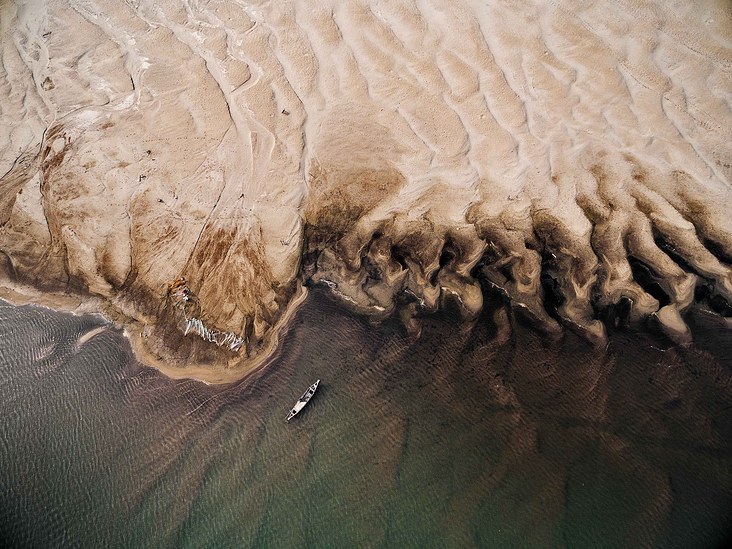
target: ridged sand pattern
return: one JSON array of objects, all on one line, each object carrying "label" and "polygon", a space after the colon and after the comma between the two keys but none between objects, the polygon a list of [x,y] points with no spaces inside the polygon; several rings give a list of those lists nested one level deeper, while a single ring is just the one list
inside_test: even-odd
[{"label": "ridged sand pattern", "polygon": [[[194,367],[245,375],[269,356],[310,281],[327,283],[353,308],[379,318],[398,313],[411,333],[419,333],[421,316],[448,303],[456,303],[466,323],[477,318],[486,297],[499,295],[550,333],[569,326],[602,345],[607,318],[622,309],[628,323],[641,329],[650,317],[681,344],[691,337],[682,315],[696,297],[721,314],[732,314],[732,196],[732,15],[729,3],[711,0],[673,5],[663,1],[619,0],[610,2],[334,1],[315,2],[42,0],[24,5],[3,2],[0,139],[0,266],[10,279],[53,291],[70,289],[105,300],[114,317],[141,336],[135,344],[142,356],[181,368]],[[164,318],[166,284],[184,276],[210,321],[190,315],[181,330]],[[202,336],[205,346],[184,337],[186,329]],[[232,333],[243,351],[231,354]]]}]

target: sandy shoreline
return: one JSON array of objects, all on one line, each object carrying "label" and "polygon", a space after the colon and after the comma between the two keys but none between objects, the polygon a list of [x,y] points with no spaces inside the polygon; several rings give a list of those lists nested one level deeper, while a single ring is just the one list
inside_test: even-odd
[{"label": "sandy shoreline", "polygon": [[[94,314],[102,317],[116,328],[121,329],[131,345],[137,359],[144,365],[155,368],[171,379],[190,379],[209,384],[227,384],[244,380],[264,368],[275,359],[280,346],[280,339],[284,331],[288,330],[291,321],[308,296],[307,288],[300,286],[301,290],[293,301],[287,313],[282,316],[273,331],[273,339],[268,347],[260,352],[252,360],[241,359],[238,364],[224,368],[215,368],[211,364],[199,365],[191,361],[183,367],[170,366],[165,359],[150,352],[144,344],[144,332],[151,327],[143,322],[132,319],[123,320],[124,316],[119,310],[115,310],[109,303],[94,297],[57,292],[42,292],[30,286],[14,284],[5,281],[0,284],[0,298],[15,306],[32,305],[43,307],[51,310],[71,313],[75,315]],[[193,333],[190,338],[196,337]]]},{"label": "sandy shoreline", "polygon": [[[94,296],[104,308],[143,323],[129,331],[141,357],[172,369],[220,372],[246,359],[257,365],[272,353],[280,329],[303,298],[303,283],[316,282],[332,285],[345,303],[374,318],[398,314],[411,333],[419,333],[419,317],[454,303],[467,324],[481,313],[486,280],[546,331],[577,330],[601,345],[605,339],[604,312],[627,308],[628,323],[641,330],[653,318],[678,343],[688,343],[691,333],[681,317],[702,288],[723,312],[732,301],[732,10],[726,3],[709,0],[682,8],[651,0],[630,0],[611,3],[529,1],[517,3],[436,0],[424,5],[401,1],[281,2],[264,4],[216,0],[206,3],[45,0],[30,4],[3,3],[0,141],[0,271],[7,278]],[[183,278],[196,298],[196,328],[207,340],[184,337],[186,330],[167,306],[171,286]],[[210,334],[236,338],[238,355]]]}]

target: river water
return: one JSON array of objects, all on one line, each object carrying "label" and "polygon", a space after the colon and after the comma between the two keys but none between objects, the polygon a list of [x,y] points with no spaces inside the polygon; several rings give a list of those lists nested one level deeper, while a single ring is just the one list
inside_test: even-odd
[{"label": "river water", "polygon": [[[375,325],[344,310],[316,289],[297,315],[273,364],[251,382],[218,388],[187,380],[175,381],[136,362],[125,337],[98,316],[76,316],[33,306],[15,307],[0,301],[0,541],[8,547],[372,547],[701,548],[721,546],[728,537],[732,505],[732,334],[718,320],[696,311],[689,316],[696,343],[688,349],[674,347],[660,337],[616,330],[605,353],[594,350],[570,331],[559,341],[549,341],[517,319],[510,335],[495,328],[488,310],[474,327],[460,326],[448,312],[426,319],[421,338],[412,341],[395,320]],[[323,381],[311,403],[289,425],[283,418],[302,392],[318,378]]]}]

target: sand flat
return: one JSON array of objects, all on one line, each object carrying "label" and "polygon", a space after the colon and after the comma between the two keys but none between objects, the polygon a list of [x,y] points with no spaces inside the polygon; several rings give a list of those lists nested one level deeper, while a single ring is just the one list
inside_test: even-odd
[{"label": "sand flat", "polygon": [[[727,2],[709,1],[687,5],[635,0],[608,2],[303,2],[138,2],[43,0],[3,4],[0,141],[0,264],[8,287],[24,283],[50,293],[73,293],[90,298],[113,319],[139,334],[139,354],[183,376],[191,372],[217,381],[241,377],[264,364],[277,346],[278,332],[304,298],[306,282],[329,284],[347,305],[378,318],[399,313],[410,330],[418,331],[419,317],[449,303],[457,304],[467,323],[475,319],[484,301],[480,283],[493,286],[546,330],[575,329],[600,344],[606,335],[597,313],[624,301],[631,303],[630,322],[640,328],[651,317],[681,342],[689,336],[680,314],[691,305],[697,285],[726,302],[732,299],[732,224],[729,217],[732,164],[732,12]],[[238,352],[186,332],[171,308],[169,285],[182,278],[195,295],[207,330],[235,334],[247,343]],[[555,310],[547,310],[547,292],[556,292]]]}]

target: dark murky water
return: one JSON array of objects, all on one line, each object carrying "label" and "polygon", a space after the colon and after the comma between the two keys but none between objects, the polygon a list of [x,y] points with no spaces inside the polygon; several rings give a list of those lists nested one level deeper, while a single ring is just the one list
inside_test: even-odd
[{"label": "dark murky water", "polygon": [[[412,343],[395,321],[373,326],[343,311],[316,290],[298,316],[275,363],[251,384],[217,388],[190,381],[173,381],[134,362],[127,341],[109,326],[81,345],[78,338],[106,324],[98,317],[77,317],[34,307],[12,307],[0,301],[0,540],[12,547],[375,547],[700,548],[720,546],[728,536],[732,505],[732,334],[716,321],[696,312],[690,321],[697,341],[693,349],[672,348],[653,336],[616,332],[606,353],[598,354],[570,332],[562,342],[546,343],[531,329],[518,324],[508,339],[498,336],[488,314],[470,331],[456,326],[449,315],[427,319],[421,339]],[[307,386],[320,377],[322,386],[308,407],[289,425],[283,421],[290,407]]]}]

